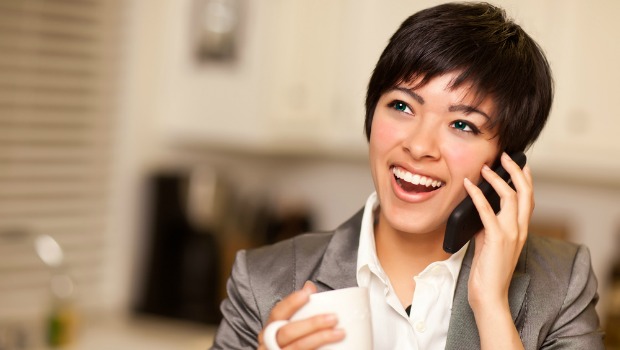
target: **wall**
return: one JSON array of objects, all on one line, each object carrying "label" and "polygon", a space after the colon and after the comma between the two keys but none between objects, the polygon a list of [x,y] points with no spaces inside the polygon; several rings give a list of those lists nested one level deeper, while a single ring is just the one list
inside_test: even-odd
[{"label": "wall", "polygon": [[[128,52],[118,149],[117,200],[110,220],[108,280],[110,305],[123,310],[132,299],[132,282],[141,270],[140,264],[145,242],[141,212],[144,206],[141,184],[147,174],[161,168],[186,168],[198,165],[214,166],[243,192],[264,191],[283,201],[304,199],[315,208],[319,228],[333,228],[362,206],[372,187],[364,155],[364,144],[359,121],[348,127],[337,126],[337,130],[351,140],[343,148],[351,146],[352,151],[312,151],[333,141],[310,143],[298,149],[294,146],[274,147],[270,132],[265,127],[274,121],[261,113],[270,110],[262,103],[270,88],[268,54],[269,40],[261,42],[261,35],[270,31],[268,10],[273,10],[277,1],[267,6],[258,1],[243,2],[245,17],[239,60],[230,65],[210,63],[199,65],[191,60],[187,19],[191,17],[192,1],[134,0],[126,17],[131,31],[126,43]],[[544,137],[555,141],[534,149],[534,158],[543,153],[534,164],[537,207],[534,218],[541,221],[552,220],[569,222],[571,240],[587,244],[592,252],[594,267],[601,283],[602,311],[605,301],[605,280],[619,228],[620,182],[607,165],[606,158],[597,153],[600,146],[579,151],[579,160],[596,162],[585,167],[565,161],[568,156],[561,148],[572,136],[556,129]],[[589,59],[589,54],[570,59],[561,55],[572,42],[553,41],[562,27],[553,26],[546,32],[550,17],[556,12],[565,26],[594,31],[591,35],[598,37],[600,26],[589,27],[592,22],[572,23],[582,7],[576,2],[505,1],[507,8],[519,19],[528,21],[526,27],[555,53],[549,59],[557,65],[558,101],[554,114],[559,124],[571,122],[563,116],[574,109],[569,102],[580,96],[584,82],[597,89],[587,95],[601,100],[596,91],[606,91],[605,96],[615,96],[618,89],[612,80],[602,80],[601,87],[586,71],[597,63],[579,64],[584,69],[577,80],[569,78],[575,60]],[[366,1],[357,3],[342,1],[339,10],[350,8],[368,21],[368,25],[360,25],[360,34],[348,27],[343,37],[359,35],[370,42],[356,67],[358,71],[374,61],[389,34],[408,12],[404,11],[412,2],[399,2],[389,7]],[[346,106],[362,103],[364,79],[348,71],[341,76],[355,83]],[[580,101],[577,108],[586,111],[590,125],[604,122],[596,119],[598,114],[613,111],[609,108],[588,109],[588,101]],[[361,117],[362,105],[347,110],[353,114],[341,120],[322,124],[323,128]],[[372,22],[374,13],[395,20],[380,25]],[[614,1],[597,1],[597,8],[614,8]],[[424,6],[437,2],[425,1],[414,6]],[[329,9],[328,3],[319,2],[319,6]],[[587,144],[582,137],[576,145]],[[558,165],[552,163],[555,159],[564,160]]]}]

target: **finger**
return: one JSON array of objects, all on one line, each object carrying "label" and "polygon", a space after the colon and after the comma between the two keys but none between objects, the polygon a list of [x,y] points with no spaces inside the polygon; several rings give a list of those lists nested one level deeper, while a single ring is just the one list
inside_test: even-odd
[{"label": "finger", "polygon": [[535,206],[535,201],[533,183],[530,168],[526,165],[524,168],[523,173],[527,183],[528,183],[528,194],[523,193],[521,198],[519,200],[519,205],[518,222],[520,234],[520,240],[523,244],[527,238],[530,220]]},{"label": "finger", "polygon": [[528,166],[525,166],[523,170],[505,153],[501,157],[502,164],[510,175],[514,185],[515,185],[517,197],[517,219],[519,239],[520,241],[524,241],[527,236],[527,230],[533,208],[533,190],[531,174]]},{"label": "finger", "polygon": [[312,335],[305,337],[294,343],[282,348],[283,350],[304,349],[315,349],[325,345],[341,341],[345,338],[345,332],[341,329],[327,329],[312,334]]},{"label": "finger", "polygon": [[[517,163],[515,163],[505,152],[501,158],[502,165],[510,175],[510,178],[516,189],[519,199],[524,199],[528,205],[531,201],[532,187],[531,175],[529,178],[525,175],[525,170],[522,170]],[[526,212],[530,212],[529,208],[527,208]]]},{"label": "finger", "polygon": [[[278,320],[287,320],[304,305],[309,301],[310,294],[316,293],[317,289],[315,285],[310,281],[306,281],[301,290],[292,293],[275,305],[270,314],[266,325]],[[259,333],[258,338],[259,344],[263,344],[264,330]]]},{"label": "finger", "polygon": [[531,209],[533,212],[535,205],[534,186],[533,178],[532,176],[530,167],[526,165],[524,168],[524,173],[528,182],[530,186],[531,192]]},{"label": "finger", "polygon": [[308,280],[308,281],[305,282],[303,287],[301,288],[306,291],[310,294],[313,294],[317,292],[317,289],[316,285],[312,282]]},{"label": "finger", "polygon": [[530,167],[527,165],[525,165],[523,169],[523,171],[527,181],[533,189],[533,180]]},{"label": "finger", "polygon": [[292,293],[288,296],[276,304],[272,310],[269,318],[267,323],[270,323],[276,320],[285,320],[289,319],[292,315],[304,305],[308,302],[310,294],[309,290],[303,288],[300,290]]},{"label": "finger", "polygon": [[493,230],[497,228],[497,219],[493,210],[493,209],[479,187],[472,183],[469,179],[465,178],[464,183],[465,188],[472,200],[479,214],[484,227]]},{"label": "finger", "polygon": [[500,197],[500,210],[505,208],[509,210],[503,210],[504,216],[508,215],[516,217],[516,210],[512,210],[512,207],[516,209],[517,197],[516,192],[511,188],[509,184],[496,173],[488,167],[489,166],[484,165],[482,171],[482,175],[486,181],[490,184]]},{"label": "finger", "polygon": [[301,339],[306,338],[315,333],[334,328],[338,322],[336,315],[332,314],[324,314],[297,321],[291,322],[280,329],[277,334],[277,339],[278,343],[283,348],[288,345]]},{"label": "finger", "polygon": [[528,187],[529,194],[528,195],[529,211],[530,215],[534,208],[535,204],[534,190],[534,186],[530,168],[526,165],[523,169],[523,174]]},{"label": "finger", "polygon": [[527,181],[520,166],[506,153],[504,152],[501,156],[500,160],[502,165],[510,175],[513,183],[521,182],[523,183]]}]

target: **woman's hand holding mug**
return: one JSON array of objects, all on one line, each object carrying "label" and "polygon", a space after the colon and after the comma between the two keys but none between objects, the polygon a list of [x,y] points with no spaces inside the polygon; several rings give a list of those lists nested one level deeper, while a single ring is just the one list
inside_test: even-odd
[{"label": "woman's hand holding mug", "polygon": [[367,289],[357,287],[318,293],[315,285],[308,281],[302,289],[291,294],[281,301],[273,308],[266,326],[259,335],[259,350],[302,349],[319,349],[323,346],[330,344],[330,349],[353,349],[357,350],[372,349],[372,332]]}]

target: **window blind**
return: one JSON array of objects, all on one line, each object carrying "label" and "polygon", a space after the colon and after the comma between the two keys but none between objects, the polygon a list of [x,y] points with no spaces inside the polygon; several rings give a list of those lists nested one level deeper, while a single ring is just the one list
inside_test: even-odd
[{"label": "window blind", "polygon": [[35,254],[34,237],[45,233],[56,239],[64,251],[66,271],[75,282],[75,299],[80,307],[89,308],[100,302],[104,243],[114,126],[119,48],[119,32],[121,2],[117,0],[0,0],[0,320],[41,314],[49,306],[49,286],[51,271]]}]

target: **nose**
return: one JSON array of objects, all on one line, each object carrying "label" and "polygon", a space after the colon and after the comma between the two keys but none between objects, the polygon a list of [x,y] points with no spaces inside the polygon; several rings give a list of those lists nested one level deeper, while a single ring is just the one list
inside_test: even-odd
[{"label": "nose", "polygon": [[415,160],[430,159],[438,159],[440,155],[439,148],[439,130],[438,126],[431,123],[426,124],[422,123],[417,124],[412,126],[408,133],[408,137],[404,140],[403,145],[404,150],[410,154]]}]

